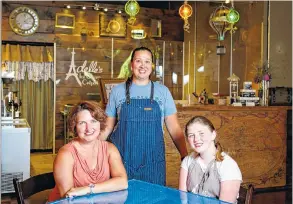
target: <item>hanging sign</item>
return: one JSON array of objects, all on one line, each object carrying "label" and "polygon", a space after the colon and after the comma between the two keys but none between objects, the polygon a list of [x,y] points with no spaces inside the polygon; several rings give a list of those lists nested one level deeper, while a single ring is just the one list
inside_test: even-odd
[{"label": "hanging sign", "polygon": [[93,86],[98,85],[98,81],[97,79],[101,77],[97,76],[94,76],[95,73],[95,75],[103,72],[103,69],[99,66],[97,61],[91,61],[88,66],[88,63],[86,59],[81,66],[76,66],[75,63],[74,58],[75,52],[73,47],[71,54],[72,54],[71,61],[71,62],[68,73],[67,72],[65,80],[68,80],[71,76],[75,77],[76,80],[79,85],[82,86],[86,85]]}]

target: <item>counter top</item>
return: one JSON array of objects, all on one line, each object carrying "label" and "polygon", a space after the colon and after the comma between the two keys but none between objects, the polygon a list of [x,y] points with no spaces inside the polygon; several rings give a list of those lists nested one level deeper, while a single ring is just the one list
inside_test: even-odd
[{"label": "counter top", "polygon": [[243,110],[247,111],[249,110],[254,111],[254,110],[258,111],[279,110],[292,110],[292,106],[240,106],[242,107],[237,106],[233,106],[217,105],[189,105],[185,104],[183,105],[179,105],[177,104],[176,106],[178,110],[200,110],[205,111],[205,110],[209,111],[218,110],[216,111],[227,110]]},{"label": "counter top", "polygon": [[3,119],[2,117],[1,124],[2,129],[19,128],[17,129],[22,128],[30,128],[30,127],[26,119],[22,118],[16,119]]}]

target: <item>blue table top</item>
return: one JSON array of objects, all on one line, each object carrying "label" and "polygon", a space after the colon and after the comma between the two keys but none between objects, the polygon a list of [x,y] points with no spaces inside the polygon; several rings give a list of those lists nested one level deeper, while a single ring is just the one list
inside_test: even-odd
[{"label": "blue table top", "polygon": [[121,203],[130,204],[136,204],[140,203],[147,204],[179,204],[214,204],[226,204],[227,202],[222,201],[212,198],[201,196],[196,194],[183,192],[172,188],[167,187],[149,183],[138,180],[128,180],[128,189],[120,191],[108,193],[91,194],[70,198],[65,198],[49,203],[52,204],[67,204],[80,203],[87,204],[85,203],[94,204],[104,204],[108,203],[115,204],[123,204]]}]

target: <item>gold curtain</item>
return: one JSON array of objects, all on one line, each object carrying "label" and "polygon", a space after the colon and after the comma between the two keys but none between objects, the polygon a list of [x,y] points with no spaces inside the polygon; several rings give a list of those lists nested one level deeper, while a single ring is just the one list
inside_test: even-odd
[{"label": "gold curtain", "polygon": [[19,45],[15,45],[5,44],[7,45],[2,45],[2,61],[16,61],[21,62],[19,61],[30,62],[53,62],[53,58],[51,53],[53,53],[53,47],[47,46],[35,46],[23,45],[25,46]]},{"label": "gold curtain", "polygon": [[[53,132],[54,88],[53,77],[50,76],[46,78],[44,76],[48,73],[53,76],[52,70],[44,69],[49,66],[54,70],[53,65],[53,58],[51,53],[53,53],[53,47],[11,45],[7,44],[2,46],[2,59],[7,65],[4,69],[11,71],[15,71],[15,84],[18,90],[18,98],[22,100],[22,105],[20,108],[22,118],[26,118],[31,128],[31,149],[52,149],[53,145]],[[41,68],[43,71],[39,74]]]},{"label": "gold curtain", "polygon": [[7,78],[14,78],[15,81],[24,80],[26,71],[28,74],[28,79],[35,81],[43,80],[47,81],[49,78],[54,79],[54,67],[53,58],[51,53],[53,53],[53,47],[34,46],[30,46],[12,45],[7,44],[2,46],[2,57],[3,61],[2,66],[2,77]]},{"label": "gold curtain", "polygon": [[31,149],[52,149],[53,145],[53,128],[54,92],[54,83],[50,80],[46,81],[41,80],[37,82],[30,80],[29,81],[26,73],[25,80],[18,81],[19,92],[19,96],[22,100],[22,104],[21,109],[22,117],[26,118],[31,127]]}]

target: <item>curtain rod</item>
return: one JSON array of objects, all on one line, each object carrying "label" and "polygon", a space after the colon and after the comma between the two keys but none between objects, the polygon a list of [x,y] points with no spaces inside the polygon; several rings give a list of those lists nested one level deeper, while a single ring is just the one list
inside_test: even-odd
[{"label": "curtain rod", "polygon": [[3,46],[4,45],[6,44],[17,45],[24,45],[39,46],[54,46],[54,43],[40,42],[31,42],[15,41],[4,41],[6,40],[2,41]]}]

